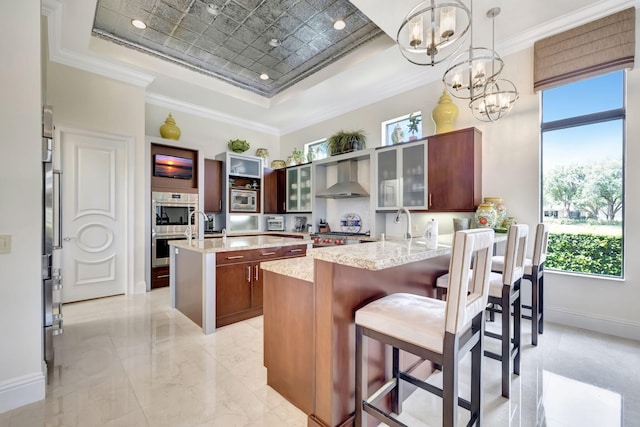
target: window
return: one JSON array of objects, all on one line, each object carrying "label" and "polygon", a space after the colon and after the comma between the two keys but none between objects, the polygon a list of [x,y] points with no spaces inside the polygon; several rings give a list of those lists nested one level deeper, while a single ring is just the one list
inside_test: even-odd
[{"label": "window", "polygon": [[624,154],[625,104],[624,99],[625,71],[611,73],[542,91],[542,220],[551,225],[546,268],[563,271],[623,278],[624,183]]},{"label": "window", "polygon": [[403,142],[407,142],[411,140],[420,139],[422,136],[422,116],[420,111],[412,113],[383,122],[382,123],[382,145],[392,145]]},{"label": "window", "polygon": [[[304,152],[305,158],[311,161],[323,159],[328,157],[327,144],[326,145],[327,139],[323,139],[311,142],[304,145]],[[311,156],[308,154],[311,153]]]}]

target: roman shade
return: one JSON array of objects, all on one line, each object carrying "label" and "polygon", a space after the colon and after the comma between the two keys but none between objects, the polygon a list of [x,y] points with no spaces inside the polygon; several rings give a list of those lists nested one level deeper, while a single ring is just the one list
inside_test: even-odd
[{"label": "roman shade", "polygon": [[589,77],[619,70],[633,67],[635,51],[635,8],[633,7],[584,25],[538,41],[534,45],[534,91],[543,90],[572,82]]}]

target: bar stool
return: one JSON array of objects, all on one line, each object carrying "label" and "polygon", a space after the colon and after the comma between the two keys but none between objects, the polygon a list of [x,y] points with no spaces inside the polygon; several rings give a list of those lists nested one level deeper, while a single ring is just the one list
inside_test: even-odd
[{"label": "bar stool", "polygon": [[[482,416],[481,395],[481,373],[485,308],[488,302],[490,265],[493,249],[493,230],[483,229],[458,231],[455,235],[449,269],[451,278],[449,297],[446,302],[440,300],[404,293],[392,294],[372,302],[356,311],[356,400],[355,427],[367,426],[366,415],[374,416],[379,421],[392,426],[406,426],[391,415],[374,406],[387,394],[391,393],[391,412],[401,414],[400,382],[405,381],[443,398],[443,426],[456,426],[458,404],[471,412],[469,426],[480,426]],[[392,347],[392,378],[373,394],[368,395],[366,351],[363,347],[365,336],[383,343]],[[400,370],[399,357],[400,349],[430,361],[442,368],[444,386],[440,389]],[[472,352],[471,381],[471,400],[467,401],[458,396],[458,364],[468,351]],[[473,269],[469,269],[473,258]],[[362,398],[366,392],[369,397]]]},{"label": "bar stool", "polygon": [[[523,276],[523,267],[526,250],[528,231],[528,225],[517,224],[510,227],[507,236],[507,245],[504,259],[507,267],[503,273],[492,272],[490,276],[489,305],[487,309],[490,313],[493,321],[493,313],[502,313],[502,333],[498,334],[487,331],[484,332],[485,336],[501,340],[501,349],[500,353],[485,351],[484,355],[501,362],[502,387],[502,396],[510,398],[511,371],[518,376],[520,369],[520,348],[521,314],[520,283]],[[436,288],[440,290],[439,294],[446,294],[448,299],[448,289],[449,273],[438,278],[436,282]],[[513,339],[511,328],[511,307],[513,307]],[[500,309],[495,308],[500,305]]]},{"label": "bar stool", "polygon": [[[532,345],[537,346],[538,340],[538,334],[543,334],[544,321],[544,263],[546,259],[549,231],[549,224],[540,223],[536,227],[536,231],[533,252],[533,258],[525,258],[523,278],[527,280],[531,283],[531,306],[522,304],[522,307],[531,310],[531,316],[524,315],[521,317],[531,320],[531,341]],[[504,256],[494,256],[492,260],[492,271],[501,273],[504,269]]]}]

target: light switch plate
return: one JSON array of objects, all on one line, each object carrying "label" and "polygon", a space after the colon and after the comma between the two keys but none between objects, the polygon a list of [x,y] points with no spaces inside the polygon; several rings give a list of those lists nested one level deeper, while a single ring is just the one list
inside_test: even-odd
[{"label": "light switch plate", "polygon": [[0,254],[6,254],[11,252],[11,235],[0,235]]}]

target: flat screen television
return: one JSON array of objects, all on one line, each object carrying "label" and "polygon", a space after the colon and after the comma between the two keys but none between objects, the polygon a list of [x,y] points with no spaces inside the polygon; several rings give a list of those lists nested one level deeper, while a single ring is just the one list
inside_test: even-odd
[{"label": "flat screen television", "polygon": [[193,160],[185,158],[161,154],[155,154],[154,156],[153,175],[159,177],[163,177],[179,179],[192,179],[193,175]]}]

